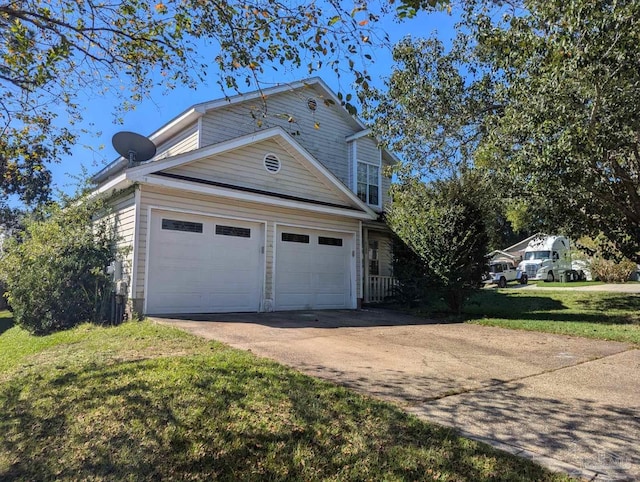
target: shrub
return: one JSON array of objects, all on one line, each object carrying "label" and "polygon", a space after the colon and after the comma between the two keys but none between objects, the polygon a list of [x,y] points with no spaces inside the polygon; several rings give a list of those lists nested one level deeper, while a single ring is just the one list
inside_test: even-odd
[{"label": "shrub", "polygon": [[393,202],[388,214],[388,223],[396,234],[420,259],[424,267],[426,278],[425,282],[429,286],[443,289],[449,309],[458,315],[461,313],[465,293],[480,286],[488,240],[482,214],[473,201],[469,199],[469,186],[457,177],[428,184],[415,180],[395,185],[392,190]]},{"label": "shrub", "polygon": [[395,236],[393,244],[393,272],[397,283],[394,289],[394,297],[396,301],[411,307],[424,301],[426,297],[429,284],[427,274],[427,268],[423,260],[410,248],[399,237]]},{"label": "shrub", "polygon": [[92,221],[102,208],[98,202],[81,198],[65,203],[64,208],[57,204],[50,204],[44,212],[25,221],[24,229],[5,243],[4,254],[0,263],[0,274],[6,284],[8,300],[14,311],[14,321],[33,333],[44,334],[71,327],[85,321],[101,322],[108,316],[109,296],[113,285],[105,270],[117,255],[115,231],[103,216],[102,221]]},{"label": "shrub", "polygon": [[637,270],[637,265],[633,262],[627,259],[618,262],[601,258],[593,260],[590,264],[591,273],[593,278],[605,282],[611,282],[618,283],[628,281],[632,273]]}]

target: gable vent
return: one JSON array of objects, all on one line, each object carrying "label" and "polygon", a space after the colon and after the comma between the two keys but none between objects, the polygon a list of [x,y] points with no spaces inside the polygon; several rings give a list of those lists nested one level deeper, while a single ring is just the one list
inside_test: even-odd
[{"label": "gable vent", "polygon": [[270,153],[265,155],[264,159],[264,163],[265,169],[269,172],[274,174],[280,172],[281,164],[279,158],[274,154]]},{"label": "gable vent", "polygon": [[307,105],[309,109],[309,110],[314,111],[317,109],[317,102],[314,98],[310,98],[308,99],[307,100]]}]

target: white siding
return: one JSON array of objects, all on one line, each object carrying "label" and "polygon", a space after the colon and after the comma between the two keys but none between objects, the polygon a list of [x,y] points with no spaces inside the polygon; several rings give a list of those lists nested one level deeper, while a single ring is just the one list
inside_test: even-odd
[{"label": "white siding", "polygon": [[386,234],[373,231],[369,231],[368,235],[369,241],[375,240],[378,241],[378,249],[379,271],[380,276],[393,276],[393,262],[392,243],[392,239]]},{"label": "white siding", "polygon": [[376,141],[370,137],[366,136],[356,140],[357,146],[357,160],[380,165],[380,151],[377,146]]},{"label": "white siding", "polygon": [[114,198],[110,201],[111,213],[109,217],[113,220],[116,231],[118,235],[118,248],[124,251],[123,264],[123,278],[127,281],[131,294],[132,288],[133,248],[135,228],[135,201],[134,190],[131,189]]},{"label": "white siding", "polygon": [[152,159],[155,160],[162,159],[197,149],[199,142],[199,137],[198,124],[194,123],[178,134],[157,147],[156,156]]},{"label": "white siding", "polygon": [[[384,212],[388,206],[391,202],[391,197],[389,192],[391,185],[391,178],[386,176],[383,173],[382,178],[382,187],[381,185],[382,193],[382,208]],[[384,170],[384,164],[383,167]]]},{"label": "white siding", "polygon": [[[209,145],[275,126],[280,126],[293,136],[309,153],[337,176],[346,185],[349,181],[348,145],[344,138],[357,132],[354,122],[346,118],[340,105],[327,105],[320,91],[313,87],[276,94],[267,98],[265,107],[260,99],[244,102],[215,110],[202,116],[201,147]],[[308,108],[307,101],[310,97],[318,101],[315,113]]]},{"label": "white siding", "polygon": [[[316,176],[299,160],[282,147],[279,143],[273,140],[263,142],[201,160],[182,166],[168,170],[169,173],[245,187],[262,190],[330,203],[349,205],[351,201],[343,194],[336,191],[335,187],[331,188],[321,175]],[[270,173],[265,169],[263,161],[267,153],[275,154],[280,160],[281,168],[278,173]]]},{"label": "white siding", "polygon": [[[389,161],[385,159],[381,165],[381,152],[377,145],[377,142],[372,137],[364,137],[353,141],[355,144],[357,160],[379,165],[381,170],[381,184],[380,188],[382,205],[381,206],[383,211],[390,202],[389,190],[391,185],[391,178],[384,175],[385,167],[390,165]],[[355,179],[356,174],[352,172],[350,188],[356,192]],[[352,171],[356,167],[352,165]]]},{"label": "white siding", "polygon": [[[148,221],[149,208],[177,209],[186,212],[230,217],[261,222],[266,222],[266,274],[264,299],[273,299],[273,262],[275,226],[284,224],[303,226],[318,229],[352,232],[356,233],[356,260],[361,259],[361,246],[359,221],[341,217],[307,212],[299,210],[266,206],[255,203],[231,200],[146,186],[141,186],[141,207],[139,215],[137,282],[135,289],[135,298],[144,298]],[[362,298],[360,263],[356,263],[356,298]]]}]

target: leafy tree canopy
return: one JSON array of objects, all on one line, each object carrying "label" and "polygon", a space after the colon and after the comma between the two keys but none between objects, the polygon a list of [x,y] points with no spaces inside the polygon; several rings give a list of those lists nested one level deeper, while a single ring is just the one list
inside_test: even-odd
[{"label": "leafy tree canopy", "polygon": [[75,127],[82,118],[81,94],[117,96],[123,109],[130,108],[159,86],[170,89],[179,83],[194,87],[203,81],[210,70],[217,70],[217,82],[225,89],[239,89],[243,83],[258,85],[264,69],[306,67],[310,73],[327,66],[336,72],[351,71],[365,88],[369,79],[365,68],[377,43],[385,40],[377,25],[380,15],[413,15],[416,10],[445,4],[446,0],[359,3],[347,4],[338,0],[315,2],[268,0],[245,1],[159,0],[155,2],[132,0],[97,2],[93,0],[17,0],[0,2],[0,184],[0,209],[7,207],[8,196],[12,195],[27,204],[36,204],[49,198],[51,175],[47,167],[69,151],[79,135]]},{"label": "leafy tree canopy", "polygon": [[397,64],[383,89],[362,92],[367,105],[366,114],[376,121],[375,133],[408,161],[399,172],[400,177],[441,175],[471,165],[487,170],[502,187],[504,197],[509,201],[513,217],[534,230],[565,231],[573,237],[603,232],[625,256],[640,263],[640,68],[640,3],[635,1],[591,0],[538,0],[495,2],[489,0],[465,2],[457,37],[449,49],[436,38],[403,40],[393,51]]}]

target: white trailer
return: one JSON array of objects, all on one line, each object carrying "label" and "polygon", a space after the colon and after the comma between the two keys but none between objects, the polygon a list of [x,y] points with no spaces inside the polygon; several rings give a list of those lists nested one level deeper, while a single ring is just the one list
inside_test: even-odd
[{"label": "white trailer", "polygon": [[561,274],[567,274],[567,279],[575,277],[572,268],[570,249],[570,243],[568,238],[563,236],[540,236],[530,241],[524,252],[523,259],[518,266],[519,270],[526,274],[529,280],[539,280],[552,281],[559,280]]}]

